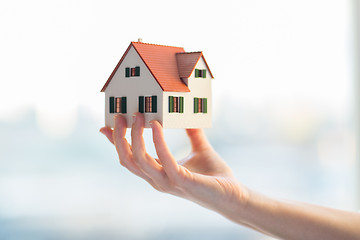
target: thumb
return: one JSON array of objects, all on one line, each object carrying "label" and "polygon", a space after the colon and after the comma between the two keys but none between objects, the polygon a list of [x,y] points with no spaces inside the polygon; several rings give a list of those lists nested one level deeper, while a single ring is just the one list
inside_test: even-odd
[{"label": "thumb", "polygon": [[187,134],[190,139],[192,147],[193,152],[205,150],[212,149],[212,148],[206,137],[205,133],[204,133],[203,129],[186,129]]}]

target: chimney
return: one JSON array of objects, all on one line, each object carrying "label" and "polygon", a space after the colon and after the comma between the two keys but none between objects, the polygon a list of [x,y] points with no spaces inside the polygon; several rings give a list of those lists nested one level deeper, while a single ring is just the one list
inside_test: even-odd
[{"label": "chimney", "polygon": [[140,43],[144,42],[142,40],[142,38],[138,38],[138,42]]}]

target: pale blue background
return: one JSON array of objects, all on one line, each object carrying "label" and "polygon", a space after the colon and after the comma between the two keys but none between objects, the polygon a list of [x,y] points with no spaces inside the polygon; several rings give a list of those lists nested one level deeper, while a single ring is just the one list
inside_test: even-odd
[{"label": "pale blue background", "polygon": [[[290,1],[286,0],[218,1],[20,1],[0,2],[0,90],[0,239],[200,239],[270,239],[262,235],[232,223],[221,216],[190,202],[155,191],[144,181],[134,176],[119,165],[116,151],[97,130],[103,125],[104,97],[100,90],[130,42],[140,37],[146,42],[179,46],[188,51],[202,50],[214,75],[214,127],[205,131],[214,147],[232,168],[238,179],[247,186],[271,196],[302,201],[350,210],[356,210],[355,146],[353,98],[351,2],[342,0]],[[166,130],[165,135],[171,150],[177,158],[185,157],[189,150],[189,144],[184,130]],[[144,131],[148,152],[155,155],[150,132]]]}]

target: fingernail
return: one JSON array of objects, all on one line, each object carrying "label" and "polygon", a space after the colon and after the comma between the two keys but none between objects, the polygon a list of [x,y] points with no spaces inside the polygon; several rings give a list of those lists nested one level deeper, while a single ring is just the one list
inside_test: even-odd
[{"label": "fingernail", "polygon": [[133,123],[135,123],[136,119],[136,114],[134,114],[132,115]]}]

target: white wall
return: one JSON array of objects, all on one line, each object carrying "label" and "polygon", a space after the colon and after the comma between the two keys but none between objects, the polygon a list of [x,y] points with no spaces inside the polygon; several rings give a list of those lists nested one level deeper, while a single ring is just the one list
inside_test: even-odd
[{"label": "white wall", "polygon": [[[117,113],[111,114],[109,112],[109,96],[122,97],[127,97],[127,114],[122,114],[127,118],[128,127],[131,127],[133,113],[138,112],[138,96],[149,96],[156,95],[158,103],[157,106],[157,113],[145,113],[145,127],[150,127],[148,123],[151,120],[155,119],[162,123],[162,104],[162,90],[152,75],[139,56],[135,49],[132,46],[126,57],[119,67],[105,91],[105,125],[108,126],[113,127],[114,122],[112,117]],[[125,78],[125,67],[131,67],[140,66],[140,77],[133,77]]]},{"label": "white wall", "polygon": [[[195,70],[191,75],[188,80],[188,86],[191,92],[189,93],[168,92],[164,92],[163,104],[164,106],[164,119],[163,124],[164,128],[210,128],[212,125],[212,96],[211,83],[212,79],[210,74],[202,57],[197,64],[195,68],[200,69],[207,69],[206,78],[195,78]],[[169,96],[184,96],[184,113],[168,113],[169,101]],[[203,98],[207,98],[207,113],[194,113],[194,97]]]}]

